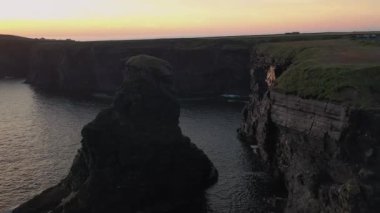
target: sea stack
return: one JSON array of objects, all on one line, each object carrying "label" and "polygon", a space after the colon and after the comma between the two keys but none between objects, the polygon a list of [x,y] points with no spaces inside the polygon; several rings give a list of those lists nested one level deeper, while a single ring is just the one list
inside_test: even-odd
[{"label": "sea stack", "polygon": [[29,201],[16,208],[13,213],[100,213],[111,212],[115,213],[144,212],[186,212],[189,206],[194,206],[204,194],[204,190],[216,182],[218,174],[216,169],[206,155],[191,142],[189,138],[183,135],[179,126],[180,106],[173,93],[172,68],[168,62],[151,56],[139,55],[128,59],[125,64],[125,80],[117,94],[111,107],[100,112],[95,119],[82,129],[82,139],[80,148],[67,177],[57,185],[46,190]]}]

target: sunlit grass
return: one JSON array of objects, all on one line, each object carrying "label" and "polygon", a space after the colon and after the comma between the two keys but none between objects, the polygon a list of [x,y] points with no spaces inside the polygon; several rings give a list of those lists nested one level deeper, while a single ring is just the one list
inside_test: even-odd
[{"label": "sunlit grass", "polygon": [[344,102],[357,107],[364,108],[378,107],[380,104],[380,47],[377,42],[368,42],[356,41],[345,39],[337,40],[309,41],[270,43],[260,45],[259,51],[269,55],[277,61],[288,60],[292,60],[291,64],[277,80],[277,84],[275,88],[280,91],[297,95],[306,98]]}]

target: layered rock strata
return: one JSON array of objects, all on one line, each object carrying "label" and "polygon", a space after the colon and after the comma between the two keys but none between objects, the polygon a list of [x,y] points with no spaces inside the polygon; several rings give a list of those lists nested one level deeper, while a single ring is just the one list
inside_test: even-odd
[{"label": "layered rock strata", "polygon": [[202,198],[204,190],[217,181],[217,171],[205,154],[189,141],[191,140],[182,134],[178,122],[180,111],[179,105],[173,94],[172,86],[173,80],[172,69],[168,62],[149,56],[142,55],[130,58],[126,63],[125,76],[126,78],[111,107],[100,112],[95,119],[84,127],[82,131],[82,146],[75,158],[68,176],[57,185],[43,192],[14,210],[14,213],[64,213],[145,212],[196,212],[203,208],[204,202]]},{"label": "layered rock strata", "polygon": [[380,134],[379,130],[380,122],[380,112],[376,110],[360,110],[338,103],[306,99],[277,91],[269,86],[266,80],[274,66],[276,74],[280,75],[292,60],[275,61],[268,57],[258,54],[253,54],[252,60],[253,68],[251,72],[251,84],[252,96],[244,111],[244,119],[238,135],[243,139],[257,145],[257,152],[266,168],[277,180],[276,184],[277,200],[283,200],[281,209],[286,212],[380,212]]}]

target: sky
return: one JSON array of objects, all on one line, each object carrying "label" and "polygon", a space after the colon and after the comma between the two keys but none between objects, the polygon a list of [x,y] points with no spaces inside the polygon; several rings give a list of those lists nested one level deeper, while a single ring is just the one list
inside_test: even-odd
[{"label": "sky", "polygon": [[0,34],[9,34],[37,38],[45,38],[87,40],[131,39],[154,38],[187,37],[272,34],[296,31],[303,32],[374,31],[380,31],[380,0],[0,0]]}]

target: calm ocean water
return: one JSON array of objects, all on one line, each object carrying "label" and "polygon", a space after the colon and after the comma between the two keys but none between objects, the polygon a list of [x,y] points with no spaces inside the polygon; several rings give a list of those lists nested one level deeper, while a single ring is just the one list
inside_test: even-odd
[{"label": "calm ocean water", "polygon": [[[98,101],[66,97],[43,93],[36,91],[20,80],[0,80],[0,212],[4,212],[29,199],[46,188],[58,183],[67,173],[77,150],[80,146],[80,131],[83,126],[94,118],[99,111],[108,105]],[[207,100],[209,101],[182,101],[180,124],[184,134],[190,137],[194,143],[206,153],[216,166],[220,174],[219,182],[207,191],[207,196],[210,212],[231,213],[261,212],[264,208],[260,198],[261,185],[259,176],[251,150],[236,139],[236,129],[239,125],[241,117],[240,112],[243,106],[241,103],[231,103]]]}]

